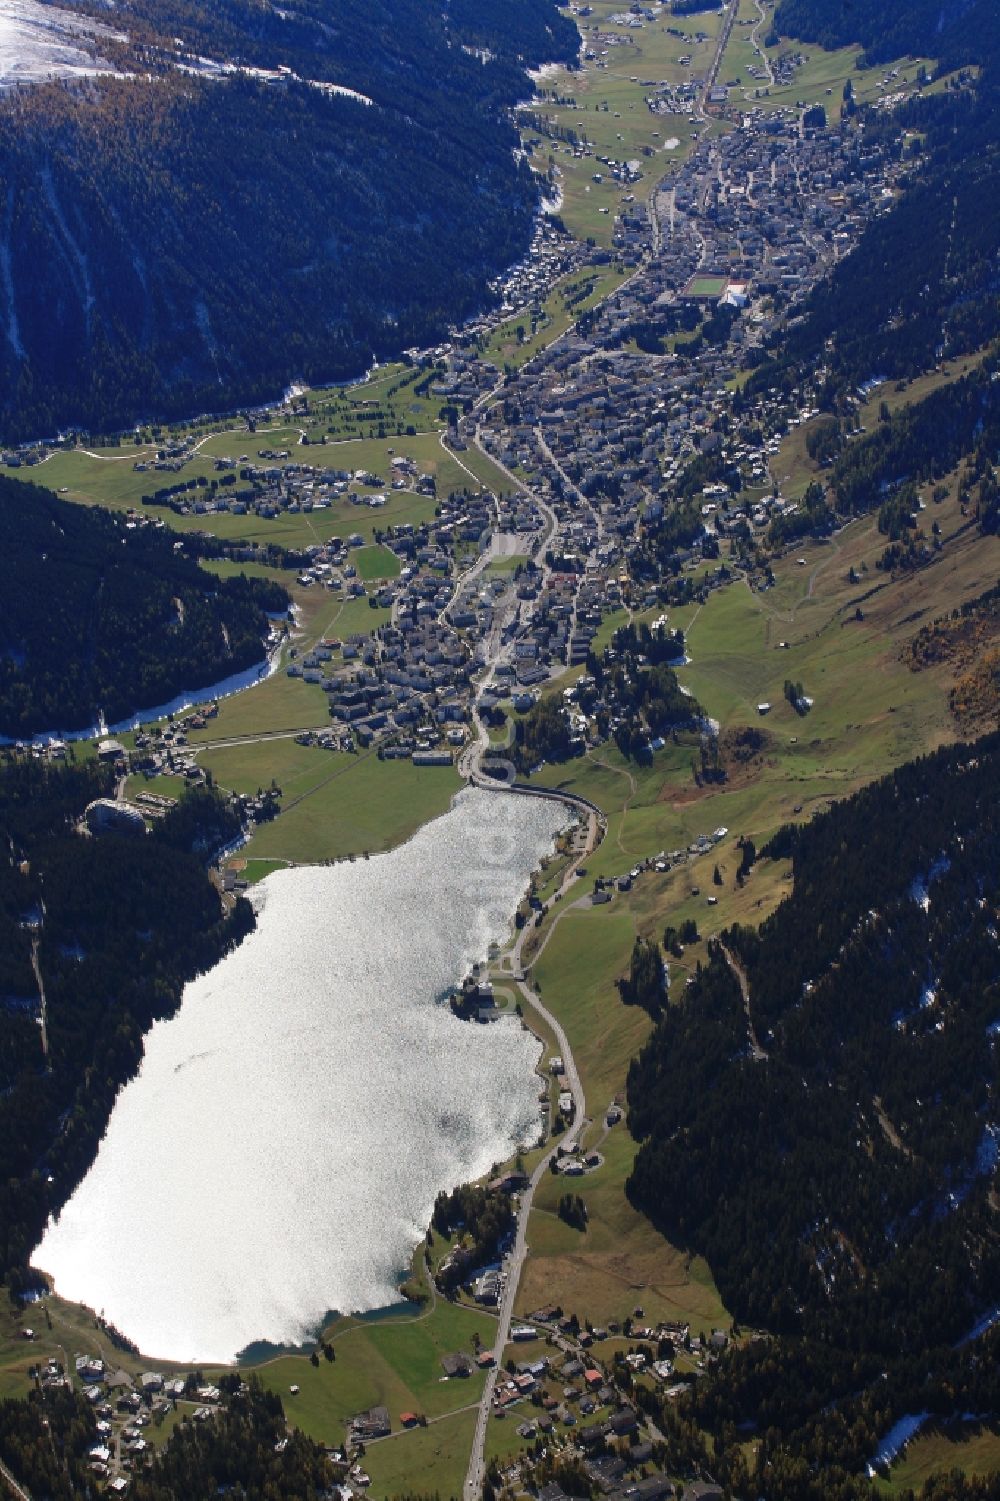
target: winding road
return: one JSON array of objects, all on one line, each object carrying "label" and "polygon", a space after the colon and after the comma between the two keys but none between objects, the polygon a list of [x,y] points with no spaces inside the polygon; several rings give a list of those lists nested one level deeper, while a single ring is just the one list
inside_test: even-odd
[{"label": "winding road", "polygon": [[[520,1197],[514,1246],[509,1254],[493,1353],[495,1362],[488,1372],[478,1412],[476,1428],[463,1492],[465,1501],[477,1501],[482,1494],[485,1471],[485,1441],[497,1378],[502,1370],[503,1355],[509,1340],[517,1292],[528,1251],[527,1229],[536,1188],[550,1170],[550,1163],[557,1150],[554,1144],[537,1165]],[[561,1050],[564,1068],[563,1083],[572,1096],[574,1107],[573,1124],[558,1139],[558,1146],[565,1151],[577,1145],[581,1133],[587,1124],[585,1094],[568,1038],[560,1022],[543,1004],[536,991],[521,974],[521,950],[531,928],[525,926],[520,931],[508,954],[524,1006],[542,1020],[551,1031]],[[559,897],[575,876],[577,867],[591,852],[598,830],[597,816],[591,812],[586,846],[570,866],[557,893]],[[546,936],[546,941],[561,918],[562,912],[555,919]],[[544,906],[547,911],[558,898],[555,894]]]}]

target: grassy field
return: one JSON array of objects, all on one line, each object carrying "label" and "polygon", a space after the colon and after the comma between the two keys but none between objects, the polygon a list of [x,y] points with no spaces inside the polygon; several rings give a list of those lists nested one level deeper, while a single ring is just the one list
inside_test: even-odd
[{"label": "grassy field", "polygon": [[[83,1306],[52,1297],[46,1299],[44,1305],[15,1306],[5,1297],[0,1304],[0,1398],[25,1396],[32,1386],[28,1369],[53,1358],[72,1371],[75,1354],[82,1353],[98,1355],[117,1368],[120,1364],[131,1370],[132,1357],[120,1353],[96,1327],[93,1314]],[[22,1330],[33,1329],[35,1339],[25,1340]]]},{"label": "grassy field", "polygon": [[698,297],[717,298],[722,294],[726,286],[726,280],[724,276],[708,275],[697,275],[692,277],[686,289],[689,295]]},{"label": "grassy field", "polygon": [[525,554],[505,554],[494,557],[486,567],[485,573],[501,576],[514,573],[518,567],[526,562],[527,558]]},{"label": "grassy field", "polygon": [[416,1487],[425,1488],[433,1480],[434,1493],[443,1501],[461,1497],[467,1464],[475,1429],[476,1415],[474,1410],[463,1410],[429,1423],[426,1428],[417,1428],[367,1446],[364,1463],[373,1481],[367,1494],[378,1499],[402,1495]]},{"label": "grassy field", "polygon": [[204,730],[191,732],[189,738],[192,745],[208,740],[246,734],[260,734],[320,727],[330,722],[326,695],[318,685],[305,683],[301,678],[290,678],[280,670],[264,682],[220,702],[218,715]]},{"label": "grassy field", "polygon": [[[600,1147],[605,1164],[581,1178],[566,1181],[555,1175],[547,1177],[537,1191],[529,1228],[530,1253],[517,1298],[518,1314],[525,1317],[557,1296],[565,1311],[597,1324],[630,1316],[638,1305],[649,1322],[661,1319],[688,1321],[696,1332],[730,1324],[706,1263],[671,1247],[627,1201],[623,1190],[637,1148],[623,1125],[617,1125]],[[559,1198],[568,1186],[585,1200],[589,1221],[583,1233],[565,1224],[555,1213]]]},{"label": "grassy field", "polygon": [[601,907],[564,911],[552,937],[537,961],[531,961],[531,975],[543,1001],[563,1025],[571,1041],[590,1113],[603,1113],[622,1085],[629,1061],[648,1033],[648,1017],[641,1009],[622,1007],[615,988],[616,979],[627,971],[636,929],[630,914]]},{"label": "grassy field", "polygon": [[[525,116],[522,120],[522,136],[537,171],[553,171],[564,200],[559,212],[568,229],[580,238],[593,237],[599,244],[610,245],[615,214],[630,195],[644,201],[658,181],[682,162],[694,133],[718,128],[691,123],[688,113],[653,114],[646,103],[658,82],[677,84],[705,74],[714,53],[721,13],[707,12],[689,18],[672,15],[630,26],[609,20],[624,9],[608,0],[597,0],[582,28],[585,49],[596,53],[578,72],[561,71],[541,81],[542,100],[528,108],[544,120],[542,132]],[[596,158],[641,162],[642,177],[633,184],[618,183]],[[570,132],[593,147],[594,155],[577,157],[562,135]],[[604,43],[603,37],[615,37],[614,45]],[[680,56],[690,57],[690,64],[680,64]]]},{"label": "grassy field", "polygon": [[[542,305],[541,315],[537,320],[533,330],[530,314],[521,314],[500,325],[484,347],[484,357],[500,367],[518,368],[561,335],[583,313],[594,307],[618,287],[624,279],[624,273],[613,266],[587,266],[566,276],[556,283]],[[518,327],[522,330],[523,337],[518,337]]]},{"label": "grassy field", "polygon": [[399,560],[391,550],[381,545],[371,545],[357,550],[352,556],[351,561],[361,579],[367,581],[382,579],[387,580],[398,576],[400,569]]},{"label": "grassy field", "polygon": [[308,412],[299,411],[299,418],[311,440],[326,435],[337,438],[377,435],[379,425],[387,432],[401,432],[411,425],[421,430],[437,424],[440,399],[414,389],[424,380],[424,371],[396,363],[378,368],[365,380],[349,386],[316,389],[307,393]]},{"label": "grassy field", "polygon": [[[352,1416],[375,1405],[387,1405],[394,1433],[400,1432],[399,1414],[412,1411],[434,1418],[477,1401],[484,1379],[479,1371],[465,1379],[446,1380],[440,1362],[444,1355],[457,1352],[473,1354],[475,1333],[486,1346],[495,1338],[495,1326],[489,1315],[441,1300],[422,1314],[338,1321],[327,1334],[337,1357],[332,1363],[323,1359],[314,1367],[305,1355],[282,1355],[256,1367],[263,1383],[282,1397],[289,1419],[321,1442],[338,1444],[344,1441],[346,1424]],[[288,1390],[293,1383],[301,1389],[294,1397]]]},{"label": "grassy field", "polygon": [[[644,1319],[687,1321],[695,1333],[728,1326],[730,1322],[705,1261],[689,1257],[668,1245],[628,1203],[623,1189],[636,1149],[623,1124],[617,1126],[599,1143],[604,1165],[569,1184],[558,1176],[546,1177],[536,1195],[528,1231],[529,1253],[517,1301],[516,1315],[529,1320],[533,1311],[558,1299],[565,1312],[601,1325],[631,1316],[641,1307]],[[490,1419],[486,1456],[513,1459],[531,1443],[517,1436],[516,1427],[533,1409],[519,1404],[503,1420]],[[568,1185],[585,1200],[589,1220],[584,1233],[568,1226],[556,1215],[557,1201]],[[554,1353],[543,1340],[510,1346],[506,1354],[520,1361]],[[596,1361],[607,1364],[615,1349],[627,1348],[627,1342],[609,1340],[594,1346]],[[559,1394],[560,1381],[549,1384]]]},{"label": "grassy field", "polygon": [[[886,383],[876,388],[858,414],[864,431],[870,432],[875,429],[883,402],[892,413],[905,405],[918,402],[943,386],[958,380],[982,363],[984,351],[954,360],[936,370],[908,382]],[[770,460],[770,473],[786,498],[800,499],[811,481],[824,479],[824,472],[809,456],[807,448],[808,435],[822,419],[813,419],[789,430],[779,450]]]},{"label": "grassy field", "polygon": [[515,493],[516,488],[507,477],[482,450],[473,445],[458,453],[452,453],[452,459],[466,471],[470,471],[482,487],[502,498]]},{"label": "grassy field", "polygon": [[908,381],[887,382],[876,388],[859,413],[862,422],[871,430],[877,422],[883,401],[892,413],[906,405],[917,403],[945,385],[954,383],[981,365],[986,352],[982,350],[977,353],[954,359],[933,370]]},{"label": "grassy field", "polygon": [[902,1456],[891,1469],[889,1481],[875,1480],[877,1490],[887,1496],[899,1495],[911,1489],[918,1493],[932,1475],[961,1470],[967,1478],[984,1477],[1000,1469],[1000,1434],[990,1428],[969,1425],[962,1428],[957,1435],[934,1429],[922,1433],[907,1446]]},{"label": "grassy field", "polygon": [[[71,501],[102,505],[120,513],[139,508],[179,532],[204,531],[225,540],[277,545],[293,549],[325,544],[331,537],[358,534],[371,545],[375,531],[391,525],[424,523],[434,517],[435,499],[409,490],[391,491],[391,460],[395,454],[412,458],[419,475],[432,477],[441,496],[455,491],[511,488],[503,475],[483,453],[456,454],[440,443],[437,430],[383,438],[355,435],[320,446],[299,447],[297,429],[283,427],[248,435],[245,429],[226,429],[205,438],[196,455],[188,460],[178,474],[135,473],[135,460],[155,458],[155,450],[144,448],[58,451],[38,466],[8,471],[15,480],[44,485]],[[141,497],[160,488],[199,477],[221,480],[236,470],[215,471],[215,457],[227,456],[257,463],[260,448],[288,446],[292,461],[373,474],[379,486],[357,486],[357,493],[366,498],[380,489],[387,498],[378,509],[340,499],[308,511],[284,512],[273,518],[210,511],[179,516],[167,506],[141,507]],[[208,490],[203,488],[185,498],[212,501]],[[361,576],[393,576],[398,570],[387,565],[383,573]]]},{"label": "grassy field", "polygon": [[[555,1288],[564,1308],[596,1323],[626,1317],[639,1302],[649,1318],[689,1319],[697,1328],[728,1321],[707,1266],[670,1247],[628,1203],[623,1189],[637,1148],[623,1123],[607,1131],[603,1118],[607,1107],[623,1093],[628,1064],[648,1034],[651,1023],[645,1011],[621,1006],[615,980],[626,971],[641,913],[617,902],[613,907],[553,908],[555,929],[530,970],[543,1002],[563,1025],[571,1041],[593,1123],[585,1129],[584,1142],[602,1153],[603,1165],[571,1185],[586,1201],[589,1219],[583,1234],[560,1221],[555,1210],[567,1184],[557,1174],[544,1179],[536,1193],[528,1231],[530,1254],[518,1293],[517,1312],[524,1317],[551,1299]],[[500,1453],[517,1439],[497,1423],[490,1439]],[[575,888],[585,892],[589,879]]]},{"label": "grassy field", "polygon": [[[912,756],[955,737],[946,701],[951,678],[945,666],[913,674],[903,659],[904,647],[920,625],[987,588],[995,580],[1000,554],[997,540],[959,533],[961,518],[953,498],[935,510],[946,543],[936,563],[914,576],[889,582],[874,567],[885,545],[872,519],[859,520],[826,544],[811,544],[776,564],[776,587],[761,595],[742,583],[714,592],[701,610],[673,613],[672,624],[686,628],[691,661],[678,675],[724,732],[753,725],[766,737],[761,751],[749,764],[732,766],[725,784],[712,787],[697,784],[698,746],[688,737],[666,747],[647,768],[625,763],[613,747],[604,746],[579,761],[544,768],[538,779],[548,785],[565,785],[593,798],[609,814],[609,836],[588,866],[589,875],[615,875],[662,850],[681,848],[720,825],[759,843],[782,822],[809,814]],[[815,701],[812,711],[801,718],[784,699],[783,684],[791,678]],[[756,706],[765,701],[773,706],[763,717]]]},{"label": "grassy field", "polygon": [[[763,110],[822,104],[832,122],[840,119],[845,84],[849,78],[858,103],[872,103],[914,83],[922,65],[929,73],[933,67],[932,60],[907,58],[873,68],[860,68],[861,46],[851,46],[826,51],[817,45],[783,37],[771,47],[763,45],[772,28],[774,4],[764,0],[765,20],[758,26],[758,12],[753,0],[740,0],[738,13],[719,71],[719,82],[739,91],[739,103],[751,102]],[[790,84],[778,85],[753,77],[750,66],[764,71],[768,62],[773,70],[779,59],[790,52],[804,59],[794,70]],[[890,78],[891,71],[898,71],[895,79]]]},{"label": "grassy field", "polygon": [[282,814],[260,828],[242,853],[249,857],[300,863],[311,863],[386,850],[406,839],[424,823],[446,811],[461,784],[456,772],[449,767],[416,767],[406,761],[379,761],[373,753],[354,755],[301,746],[289,737],[205,750],[199,758],[222,787],[251,795],[275,780],[282,789]]},{"label": "grassy field", "polygon": [[188,783],[184,777],[167,775],[149,776],[140,773],[129,775],[125,787],[125,797],[132,798],[138,793],[147,793],[177,799],[182,795]]},{"label": "grassy field", "polygon": [[236,454],[249,451],[248,442],[278,448],[298,441],[302,434],[315,443],[325,436],[336,438],[376,436],[380,427],[387,433],[404,432],[409,426],[421,430],[436,425],[440,400],[417,389],[425,379],[425,371],[397,362],[375,367],[365,376],[351,383],[305,390],[276,406],[261,419],[254,434],[248,434],[245,425],[236,426],[210,417],[152,428],[138,435],[146,447],[166,435],[175,438],[191,434],[199,438],[222,431],[231,431]]},{"label": "grassy field", "polygon": [[286,869],[289,862],[256,858],[237,857],[226,862],[228,866],[236,870],[238,875],[244,879],[250,884],[254,884],[279,870]]},{"label": "grassy field", "polygon": [[[219,538],[294,548],[325,544],[332,535],[345,536],[355,532],[371,543],[375,529],[407,523],[419,524],[434,517],[434,499],[407,491],[388,491],[385,505],[377,509],[340,500],[308,512],[282,513],[271,519],[250,514],[236,515],[227,511],[177,516],[168,506],[145,507],[144,511],[179,532],[205,531]],[[93,458],[80,449],[57,453],[39,465],[9,472],[15,480],[46,485],[71,501],[101,505],[118,512],[140,507],[141,496],[167,484],[202,476],[217,478],[213,460],[200,456],[191,459],[178,475],[136,474],[130,461]],[[395,440],[396,451],[412,454],[420,472],[433,475],[441,492],[480,488],[480,481],[461,467],[433,434]],[[326,447],[322,457],[303,449],[294,455],[299,461],[326,463],[332,467],[369,468],[387,483],[391,443],[360,439]],[[211,442],[230,447],[227,434]],[[375,493],[371,487],[358,490],[362,495]]]}]

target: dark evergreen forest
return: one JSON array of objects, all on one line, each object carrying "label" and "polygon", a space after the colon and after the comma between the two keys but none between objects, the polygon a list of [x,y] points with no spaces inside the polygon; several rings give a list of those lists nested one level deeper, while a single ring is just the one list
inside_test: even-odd
[{"label": "dark evergreen forest", "polygon": [[[415,0],[305,0],[290,11],[233,0],[206,3],[130,0],[114,13],[128,40],[101,48],[126,76],[13,90],[0,97],[0,234],[8,270],[0,297],[0,433],[10,441],[51,434],[67,425],[104,430],[147,415],[175,417],[276,396],[293,376],[313,381],[359,374],[371,360],[433,338],[485,299],[488,278],[522,253],[538,193],[529,170],[514,159],[517,138],[505,112],[531,90],[523,66],[577,56],[577,28],[547,0],[434,8]],[[198,71],[196,60],[288,72],[284,77]],[[322,83],[355,90],[371,104],[322,90]],[[78,7],[106,21],[106,7],[84,1]]]},{"label": "dark evergreen forest", "polygon": [[781,831],[763,853],[793,861],[794,890],[762,928],[729,930],[678,1005],[668,1007],[628,1077],[630,1125],[642,1143],[627,1193],[672,1241],[706,1256],[732,1313],[778,1336],[734,1352],[699,1389],[693,1408],[712,1431],[747,1422],[767,1436],[766,1457],[809,1457],[809,1483],[799,1490],[758,1471],[763,1496],[833,1495],[833,1470],[859,1471],[882,1432],[906,1412],[1000,1414],[994,1338],[965,1341],[1000,1294],[1000,1244],[993,1196],[1000,1135],[996,1041],[1000,1014],[1000,803],[1000,734],[905,766],[807,825]]},{"label": "dark evergreen forest", "polygon": [[62,501],[48,491],[0,477],[0,735],[15,738],[49,730],[83,729],[95,723],[101,711],[112,724],[143,708],[153,708],[181,692],[206,687],[262,661],[269,627],[267,614],[287,609],[286,591],[268,580],[214,576],[177,550],[175,535],[151,526],[132,526],[107,512]]},{"label": "dark evergreen forest", "polygon": [[[251,908],[241,897],[226,915],[203,861],[235,836],[240,822],[214,791],[192,790],[147,838],[111,834],[92,839],[76,832],[74,824],[91,800],[110,792],[115,772],[93,761],[49,767],[33,758],[10,755],[0,763],[0,1088],[0,1272],[14,1294],[34,1278],[25,1266],[50,1214],[62,1206],[90,1166],[118,1090],[137,1071],[148,1026],[176,1010],[185,983],[214,964],[254,926]],[[34,955],[46,998],[45,1053]]]}]

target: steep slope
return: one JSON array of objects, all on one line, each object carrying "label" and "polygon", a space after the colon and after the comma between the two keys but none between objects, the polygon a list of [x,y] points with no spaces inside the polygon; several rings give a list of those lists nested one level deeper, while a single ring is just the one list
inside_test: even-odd
[{"label": "steep slope", "polygon": [[51,432],[63,425],[106,426],[154,412],[175,416],[204,405],[216,409],[276,394],[291,377],[332,378],[358,372],[372,359],[433,336],[484,299],[488,278],[523,250],[537,193],[530,172],[515,160],[516,135],[504,113],[529,87],[522,64],[576,55],[577,29],[546,0],[524,0],[495,9],[485,26],[469,6],[444,13],[413,0],[310,0],[287,9],[238,1],[163,6],[137,0],[115,9],[116,37],[102,36],[102,51],[116,71],[70,87],[55,81],[0,96],[0,434],[11,440]]},{"label": "steep slope", "polygon": [[670,1237],[706,1257],[733,1312],[782,1336],[775,1344],[737,1351],[700,1392],[697,1406],[710,1427],[723,1420],[774,1429],[773,1449],[810,1457],[811,1482],[786,1489],[763,1475],[763,1495],[835,1495],[828,1466],[860,1467],[873,1429],[912,1411],[998,1415],[1000,1391],[985,1353],[967,1339],[996,1306],[1000,1282],[1000,1230],[995,1193],[1000,1133],[1000,1076],[996,1048],[1000,1016],[1000,809],[1000,734],[911,763],[802,828],[777,835],[770,853],[792,855],[795,889],[760,930],[730,930],[680,1004],[668,1009],[629,1076],[630,1124],[642,1143],[627,1193]]},{"label": "steep slope", "polygon": [[[114,771],[91,761],[54,768],[25,757],[0,757],[0,1062],[0,1275],[12,1290],[38,1279],[26,1266],[50,1213],[59,1211],[91,1164],[119,1088],[139,1067],[145,1034],[154,1020],[174,1013],[186,982],[212,965],[253,927],[253,912],[243,898],[226,912],[199,855],[220,848],[239,832],[239,819],[206,788],[189,793],[146,838],[113,833],[83,838],[72,827],[90,801],[113,790]],[[45,989],[45,1028],[37,1024],[42,1014],[38,976]]]},{"label": "steep slope", "polygon": [[886,4],[884,0],[784,0],[780,0],[775,16],[775,26],[780,32],[831,47],[860,43],[866,50],[867,58],[875,64],[906,55],[942,57],[949,65],[980,61],[986,51],[995,51],[1000,37],[1000,18],[991,0],[912,0],[906,4]]},{"label": "steep slope", "polygon": [[0,666],[0,734],[12,738],[43,731],[84,729],[103,714],[109,723],[169,701],[179,693],[206,687],[262,661],[269,628],[266,612],[287,608],[285,591],[265,580],[215,577],[176,551],[174,537],[151,526],[132,527],[104,512],[72,505],[41,489],[0,477]]}]

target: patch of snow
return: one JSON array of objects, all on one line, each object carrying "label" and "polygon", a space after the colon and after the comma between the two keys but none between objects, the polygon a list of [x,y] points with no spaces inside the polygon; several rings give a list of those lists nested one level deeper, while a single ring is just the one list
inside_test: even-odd
[{"label": "patch of snow", "polygon": [[556,62],[545,63],[534,69],[526,69],[527,75],[536,86],[547,78],[551,78],[557,76],[564,71],[564,65]]},{"label": "patch of snow", "polygon": [[138,710],[126,719],[109,725],[102,714],[96,724],[82,730],[69,731],[53,729],[16,739],[0,735],[0,747],[18,744],[47,745],[53,741],[74,742],[92,739],[99,735],[117,734],[137,729],[143,724],[186,712],[198,705],[231,696],[253,686],[274,674],[278,669],[281,657],[281,644],[278,643],[263,661],[212,685],[197,689],[184,691],[167,703]]},{"label": "patch of snow", "polygon": [[10,231],[9,227],[13,217],[13,186],[9,186],[7,196],[7,216],[8,226],[0,243],[0,279],[7,302],[8,310],[7,336],[15,355],[19,359],[25,359],[25,350],[21,340],[17,315],[10,246]]},{"label": "patch of snow", "polygon": [[352,88],[327,81],[304,78],[287,67],[267,68],[219,60],[195,54],[185,54],[174,63],[180,71],[199,77],[217,81],[238,75],[254,78],[268,85],[281,87],[293,82],[305,84],[327,94],[351,99],[370,108],[374,102],[370,97]]},{"label": "patch of snow", "polygon": [[950,868],[950,860],[945,856],[940,856],[933,864],[925,878],[919,875],[915,876],[910,887],[910,898],[927,912],[930,906],[930,887],[936,879]]},{"label": "patch of snow", "polygon": [[41,4],[34,0],[0,0],[0,89],[52,78],[76,78],[116,72],[112,65],[100,56],[98,50],[102,40],[126,40],[124,35],[97,21],[54,5]]},{"label": "patch of snow", "polygon": [[920,1429],[929,1416],[926,1411],[916,1414],[908,1414],[897,1421],[883,1438],[868,1466],[869,1476],[875,1476],[876,1467],[890,1465]]}]

